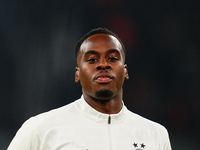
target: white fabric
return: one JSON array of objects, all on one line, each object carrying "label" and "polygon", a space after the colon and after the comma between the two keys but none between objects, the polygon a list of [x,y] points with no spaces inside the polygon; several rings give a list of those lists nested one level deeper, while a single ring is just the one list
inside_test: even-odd
[{"label": "white fabric", "polygon": [[[7,150],[144,150],[171,150],[170,144],[167,131],[164,127],[160,125],[131,112],[124,106],[121,111],[117,114],[113,114],[111,115],[101,113],[89,106],[82,96],[80,99],[72,103],[57,109],[38,115],[27,120],[19,130]],[[108,122],[109,115],[111,119],[110,125]]]}]

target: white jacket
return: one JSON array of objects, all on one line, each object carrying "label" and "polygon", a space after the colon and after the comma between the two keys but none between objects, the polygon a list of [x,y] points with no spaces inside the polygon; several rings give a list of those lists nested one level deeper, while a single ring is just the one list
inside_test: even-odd
[{"label": "white jacket", "polygon": [[170,142],[167,131],[164,127],[156,123],[151,121],[131,112],[124,106],[118,114],[114,114],[110,115],[101,113],[89,106],[82,96],[82,98],[72,103],[57,109],[52,110],[48,112],[38,115],[27,120],[19,130],[9,146],[7,150],[171,150]]}]

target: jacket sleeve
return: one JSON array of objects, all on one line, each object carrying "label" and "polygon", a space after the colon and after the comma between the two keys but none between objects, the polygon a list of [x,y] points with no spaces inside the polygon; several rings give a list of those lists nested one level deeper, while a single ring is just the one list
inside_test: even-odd
[{"label": "jacket sleeve", "polygon": [[35,125],[33,120],[32,119],[28,119],[17,132],[15,136],[11,142],[7,150],[39,150],[40,148],[40,140],[36,125]]},{"label": "jacket sleeve", "polygon": [[159,146],[163,148],[160,149],[165,150],[172,150],[171,146],[168,132],[166,128],[164,126],[161,133],[162,140],[162,144]]}]

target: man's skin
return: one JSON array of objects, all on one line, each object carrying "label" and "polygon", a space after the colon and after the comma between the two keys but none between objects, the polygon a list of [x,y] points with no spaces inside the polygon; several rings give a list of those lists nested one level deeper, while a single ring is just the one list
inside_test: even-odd
[{"label": "man's skin", "polygon": [[127,79],[129,78],[127,69],[127,65],[125,63],[125,56],[120,43],[114,36],[106,34],[97,34],[91,36],[84,41],[80,47],[80,51],[77,57],[77,66],[75,72],[75,81],[78,82],[80,81],[84,98],[90,106],[100,112],[108,114],[114,114],[118,113],[121,109],[123,104],[122,101],[123,92],[122,88],[125,78]]}]

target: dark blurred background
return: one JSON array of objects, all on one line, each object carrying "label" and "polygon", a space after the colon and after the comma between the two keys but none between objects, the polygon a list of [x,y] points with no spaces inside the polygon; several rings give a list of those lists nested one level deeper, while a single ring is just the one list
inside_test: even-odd
[{"label": "dark blurred background", "polygon": [[74,71],[76,65],[74,55],[74,48],[77,41],[83,34],[96,27],[106,27],[117,33],[124,43],[127,51],[127,62],[130,79],[124,83],[124,101],[127,107],[134,112],[162,124],[168,129],[173,150],[182,150],[199,149],[200,134],[199,130],[200,122],[200,70],[200,15],[200,0],[157,0],[147,1],[141,0],[137,1],[131,0],[48,0],[0,0],[0,150],[6,149],[16,132],[25,120],[34,115],[68,104],[81,96],[81,89],[80,85],[74,82]]}]

